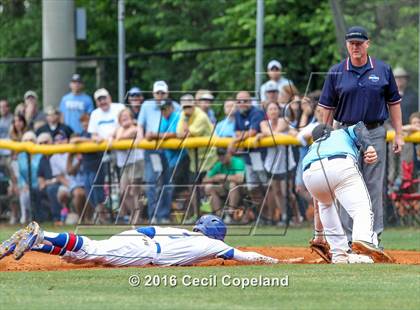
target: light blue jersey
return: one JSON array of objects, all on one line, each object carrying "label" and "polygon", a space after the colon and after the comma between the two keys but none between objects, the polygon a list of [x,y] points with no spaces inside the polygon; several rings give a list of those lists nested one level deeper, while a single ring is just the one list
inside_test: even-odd
[{"label": "light blue jersey", "polygon": [[90,114],[94,110],[94,106],[91,97],[84,93],[77,94],[69,93],[62,98],[60,105],[60,111],[63,115],[64,123],[65,124],[73,129],[73,131],[79,134],[83,131],[80,120],[81,115],[85,113]]},{"label": "light blue jersey", "polygon": [[[158,133],[160,125],[162,120],[161,111],[159,106],[153,98],[144,102],[141,107],[140,113],[138,117],[138,124],[144,128],[145,133],[149,132]],[[178,103],[172,100],[173,107],[175,112],[179,111],[180,107]]]},{"label": "light blue jersey", "polygon": [[302,163],[303,171],[312,163],[321,159],[336,155],[351,155],[357,162],[359,151],[356,142],[357,138],[354,130],[356,126],[356,124],[345,129],[332,130],[330,136],[326,139],[320,139],[315,142],[311,145],[307,154],[303,159]]}]

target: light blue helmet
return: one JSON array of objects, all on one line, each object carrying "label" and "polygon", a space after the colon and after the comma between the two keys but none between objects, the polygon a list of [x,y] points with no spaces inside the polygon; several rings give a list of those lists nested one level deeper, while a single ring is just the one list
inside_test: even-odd
[{"label": "light blue helmet", "polygon": [[200,231],[201,232],[207,237],[223,241],[226,235],[227,229],[222,219],[214,215],[203,215],[197,221],[193,229],[194,232]]}]

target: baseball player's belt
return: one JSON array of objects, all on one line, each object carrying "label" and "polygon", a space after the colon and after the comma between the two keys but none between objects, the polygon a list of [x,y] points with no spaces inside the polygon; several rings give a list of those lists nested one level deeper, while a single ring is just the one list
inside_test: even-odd
[{"label": "baseball player's belt", "polygon": [[[336,154],[338,155],[334,155],[327,157],[328,160],[337,159],[335,158],[340,158],[344,159],[347,158],[347,155],[343,154]],[[305,167],[304,167],[303,171],[305,171],[310,168],[310,167],[312,163],[309,164]]]}]

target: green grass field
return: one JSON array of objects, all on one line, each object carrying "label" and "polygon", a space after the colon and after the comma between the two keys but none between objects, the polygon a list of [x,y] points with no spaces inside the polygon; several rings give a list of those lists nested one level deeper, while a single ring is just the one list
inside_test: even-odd
[{"label": "green grass field", "polygon": [[[394,265],[278,265],[274,266],[194,267],[160,268],[127,268],[103,270],[89,270],[38,272],[0,272],[0,309],[43,309],[47,308],[76,309],[211,309],[394,309],[420,309],[420,266]],[[233,246],[306,246],[311,234],[310,228],[290,229],[282,236],[283,230],[272,228],[260,228],[255,236],[246,236],[247,229],[231,229],[236,236],[229,236],[226,241]],[[384,244],[387,249],[403,249],[420,251],[420,229],[387,229],[384,235]],[[220,279],[226,275],[231,277],[248,278],[261,276],[268,277],[289,277],[288,287],[250,287],[243,289],[236,287],[224,287]],[[199,278],[217,276],[217,287],[186,287],[181,284],[184,275]],[[160,287],[145,287],[146,275],[158,277],[161,281]],[[112,230],[82,228],[79,233],[101,235]],[[127,281],[132,274],[138,276],[143,282],[137,287],[131,287]],[[177,277],[177,285],[173,287],[163,284],[165,275]],[[16,228],[0,227],[0,240],[5,238]]]}]

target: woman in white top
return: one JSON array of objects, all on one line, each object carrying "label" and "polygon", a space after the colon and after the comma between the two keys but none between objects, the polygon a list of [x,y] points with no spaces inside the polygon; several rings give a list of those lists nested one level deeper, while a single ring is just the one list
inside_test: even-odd
[{"label": "woman in white top", "polygon": [[[296,198],[293,192],[294,169],[296,165],[291,148],[284,145],[278,145],[276,146],[267,148],[267,153],[264,164],[265,170],[267,171],[269,178],[269,183],[268,206],[265,207],[274,221],[278,221],[278,210],[281,210],[281,223],[284,225],[287,219],[286,182],[286,170],[287,168],[289,182],[288,186],[290,203],[296,216],[297,214]],[[269,103],[266,112],[268,120],[262,121],[260,125],[261,129],[261,133],[257,135],[257,139],[270,136],[271,137],[281,134],[288,134],[289,130],[289,126],[285,119],[279,116],[281,109],[277,103]],[[285,167],[288,163],[288,168]]]},{"label": "woman in white top", "polygon": [[[121,207],[120,208],[119,217],[128,217],[128,213],[132,216],[128,221],[133,224],[138,221],[143,211],[143,205],[139,199],[142,192],[142,185],[144,173],[144,150],[135,148],[133,148],[126,150],[120,150],[116,151],[117,166],[120,168],[121,177],[120,182]],[[119,113],[118,118],[119,125],[114,134],[115,140],[134,139],[136,138],[138,128],[131,110],[126,108]]]}]

